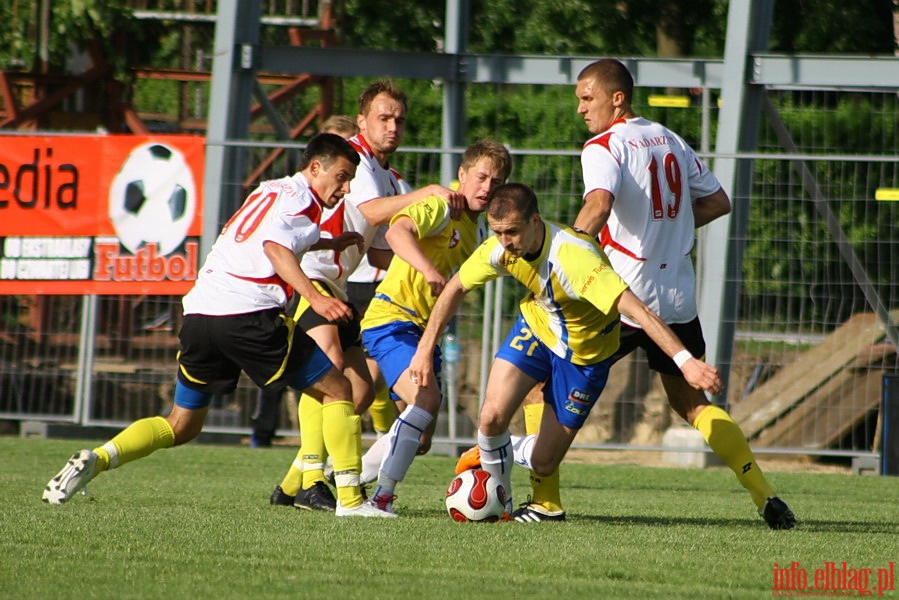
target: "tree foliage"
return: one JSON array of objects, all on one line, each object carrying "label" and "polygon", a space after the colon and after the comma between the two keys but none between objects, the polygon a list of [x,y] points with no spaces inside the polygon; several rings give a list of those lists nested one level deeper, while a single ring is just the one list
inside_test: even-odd
[{"label": "tree foliage", "polygon": [[[114,66],[119,74],[123,76],[128,65],[146,64],[155,54],[163,27],[158,23],[139,22],[134,19],[128,2],[121,0],[68,0],[64,2],[48,2],[49,8],[48,22],[50,33],[46,43],[49,72],[63,72],[73,53],[83,51],[90,45],[95,45]],[[42,18],[39,14],[41,3],[36,0],[23,0],[15,3],[4,2],[0,7],[0,36],[12,42],[4,49],[0,49],[0,62],[3,68],[14,66],[28,70],[37,69],[38,39]]]},{"label": "tree foliage", "polygon": [[414,51],[435,51],[442,34],[440,25],[443,20],[443,5],[438,2],[426,2],[383,0],[343,0],[342,5],[338,10],[339,30],[343,43],[349,46],[380,49]]},{"label": "tree foliage", "polygon": [[896,45],[893,23],[894,4],[892,0],[854,0],[850,2],[839,0],[777,0],[772,27],[772,37],[771,50],[776,52],[833,53],[893,53]]}]

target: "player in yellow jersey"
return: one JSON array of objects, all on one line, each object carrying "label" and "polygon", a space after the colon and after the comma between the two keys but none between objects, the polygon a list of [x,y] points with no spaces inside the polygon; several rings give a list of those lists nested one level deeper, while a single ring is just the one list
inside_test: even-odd
[{"label": "player in yellow jersey", "polygon": [[[384,237],[390,218],[404,208],[423,198],[436,195],[446,199],[458,215],[465,206],[461,195],[443,186],[432,184],[419,189],[406,191],[397,172],[389,166],[389,159],[402,141],[406,126],[407,96],[392,80],[378,80],[367,86],[360,94],[357,121],[359,132],[348,140],[358,154],[360,160],[352,188],[338,205],[322,213],[321,228],[324,236],[358,236],[360,244],[347,246],[341,251],[308,252],[303,256],[301,266],[321,292],[344,301],[348,300],[347,279],[360,263],[362,256],[370,256],[377,265],[386,268],[393,255]],[[324,439],[326,425],[320,405],[312,397],[302,396],[298,404],[298,418],[301,437],[301,448],[282,480],[270,497],[270,503],[312,510],[341,511],[326,481],[325,471],[327,454]],[[372,402],[372,375],[360,344],[358,315],[343,323],[333,323],[301,305],[296,316],[297,324],[312,337],[351,382],[355,412],[359,416]],[[333,479],[336,484],[342,480],[342,473],[335,469]]]},{"label": "player in yellow jersey", "polygon": [[[384,279],[379,285],[362,321],[362,342],[371,357],[376,360],[394,399],[402,402],[405,406],[389,431],[365,456],[377,456],[384,450],[377,474],[377,485],[369,503],[381,511],[393,514],[394,488],[404,477],[416,454],[429,446],[428,432],[441,403],[440,387],[421,388],[409,379],[406,370],[435,303],[447,280],[478,245],[478,215],[486,209],[488,195],[492,188],[506,180],[511,169],[511,158],[505,147],[493,140],[479,140],[465,151],[458,171],[459,191],[466,200],[467,208],[458,220],[452,220],[446,201],[434,195],[407,207],[392,218],[387,239],[395,255]],[[439,351],[432,366],[435,373],[440,371]]]},{"label": "player in yellow jersey", "polygon": [[[569,227],[542,220],[534,193],[528,186],[513,183],[495,187],[488,201],[487,222],[494,236],[480,246],[446,285],[431,314],[421,342],[406,372],[410,383],[428,391],[437,386],[433,365],[436,340],[467,292],[501,276],[513,276],[530,291],[520,302],[520,317],[500,349],[491,368],[477,433],[481,467],[501,480],[506,489],[509,513],[512,507],[511,468],[513,460],[543,477],[555,472],[605,386],[614,353],[619,345],[620,319],[623,314],[640,324],[646,332],[679,366],[687,382],[693,387],[718,394],[722,385],[717,369],[692,356],[668,326],[629,290],[626,284],[612,269],[606,257],[594,239]],[[544,381],[543,392],[547,407],[537,434],[520,438],[515,449],[507,426],[530,389]]]},{"label": "player in yellow jersey", "polygon": [[[581,156],[584,186],[584,203],[575,220],[574,227],[597,237],[612,265],[638,297],[651,307],[697,357],[705,355],[705,343],[696,303],[696,281],[691,255],[696,229],[731,212],[730,199],[715,176],[681,137],[662,125],[638,116],[631,105],[634,79],[622,62],[606,57],[587,66],[579,73],[576,87],[577,109],[593,137],[584,144]],[[722,407],[712,403],[703,392],[688,385],[677,367],[636,324],[623,318],[620,347],[613,359],[615,363],[639,348],[644,349],[650,369],[658,372],[671,409],[701,433],[711,450],[732,470],[740,484],[747,490],[760,515],[772,529],[792,529],[796,523],[795,515],[785,502],[778,497],[759,466],[741,428]],[[533,522],[542,521],[544,515],[563,512],[558,472],[545,477],[531,476],[532,495],[530,508],[519,518]],[[539,423],[544,403],[525,403],[525,424],[528,432]]]}]

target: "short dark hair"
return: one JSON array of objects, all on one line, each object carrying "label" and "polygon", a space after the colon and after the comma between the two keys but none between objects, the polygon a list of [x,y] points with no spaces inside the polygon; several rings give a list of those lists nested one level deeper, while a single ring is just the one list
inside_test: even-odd
[{"label": "short dark hair", "polygon": [[525,184],[519,183],[506,183],[492,189],[487,198],[488,207],[487,212],[488,216],[495,219],[507,218],[512,213],[518,212],[523,220],[527,220],[533,215],[539,213],[537,198],[535,192]]},{"label": "short dark hair", "polygon": [[498,173],[498,178],[503,181],[507,180],[511,172],[512,164],[511,155],[506,147],[493,139],[483,138],[468,147],[464,153],[461,160],[461,168],[466,171],[471,168],[482,158],[489,158],[493,164]]},{"label": "short dark hair", "polygon": [[356,166],[360,165],[360,157],[357,151],[351,146],[347,140],[338,135],[330,133],[321,133],[311,138],[303,153],[298,167],[299,171],[305,170],[312,162],[317,160],[327,169],[338,157],[343,157]]},{"label": "short dark hair", "polygon": [[381,79],[372,83],[363,90],[359,97],[359,114],[363,115],[367,115],[376,96],[383,93],[389,96],[401,104],[405,113],[408,109],[407,96],[392,80],[386,79]]},{"label": "short dark hair", "polygon": [[623,93],[628,103],[632,101],[634,82],[633,77],[624,64],[616,59],[604,58],[591,63],[583,69],[578,76],[577,80],[592,79],[609,94],[619,91]]}]

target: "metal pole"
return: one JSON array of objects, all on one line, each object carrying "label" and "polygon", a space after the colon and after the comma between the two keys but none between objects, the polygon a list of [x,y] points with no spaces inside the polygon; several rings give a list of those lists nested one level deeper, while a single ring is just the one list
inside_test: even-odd
[{"label": "metal pole", "polygon": [[[466,126],[465,85],[455,78],[464,67],[463,62],[457,62],[454,76],[444,81],[444,98],[442,114],[441,149],[441,181],[449,182],[455,179],[458,160],[452,149],[464,145]],[[445,18],[444,53],[456,56],[466,52],[468,33],[469,0],[447,0]]]},{"label": "metal pole", "polygon": [[96,334],[96,323],[98,300],[96,295],[90,294],[82,297],[81,326],[76,374],[75,403],[73,415],[77,424],[84,425],[90,420],[92,401],[93,362],[94,362]]}]

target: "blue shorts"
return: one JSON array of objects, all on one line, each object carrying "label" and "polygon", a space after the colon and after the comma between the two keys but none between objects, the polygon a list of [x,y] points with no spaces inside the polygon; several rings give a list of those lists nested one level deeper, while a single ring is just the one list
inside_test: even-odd
[{"label": "blue shorts", "polygon": [[[362,342],[369,357],[373,358],[378,364],[393,400],[400,399],[393,391],[393,387],[401,375],[408,367],[416,351],[423,332],[417,325],[407,321],[396,321],[362,331]],[[437,379],[438,386],[442,384],[441,375],[442,364],[441,351],[438,345],[435,349],[433,357],[433,372]]]},{"label": "blue shorts", "polygon": [[542,342],[538,339],[521,315],[518,319],[495,357],[508,361],[532,378],[545,383],[543,390],[545,400],[553,409],[560,424],[573,429],[579,429],[583,426],[590,411],[598,399],[606,384],[612,362],[611,358],[589,365],[577,365],[555,354]]}]

